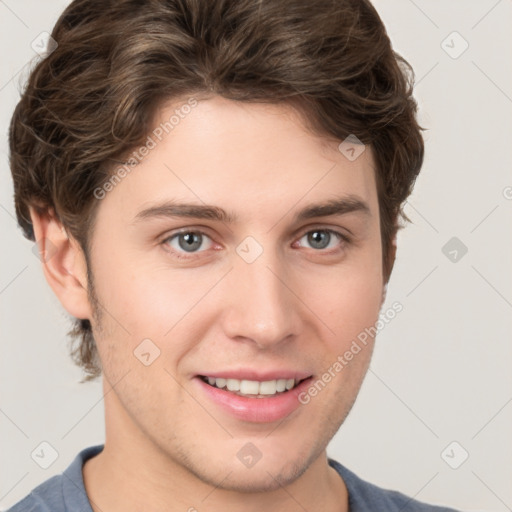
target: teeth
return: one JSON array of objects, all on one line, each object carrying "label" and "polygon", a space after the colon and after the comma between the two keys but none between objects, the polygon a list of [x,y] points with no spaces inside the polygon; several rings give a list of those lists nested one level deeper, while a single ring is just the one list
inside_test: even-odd
[{"label": "teeth", "polygon": [[282,392],[285,391],[286,387],[286,379],[280,379],[276,381],[276,389],[278,392]]},{"label": "teeth", "polygon": [[240,387],[241,381],[240,381],[236,379],[227,379],[226,384],[228,390],[231,391],[240,391]]},{"label": "teeth", "polygon": [[256,381],[242,380],[240,383],[240,390],[241,394],[252,394],[256,395],[259,394],[259,390],[260,386],[258,382]]},{"label": "teeth", "polygon": [[211,385],[220,389],[225,388],[228,390],[240,395],[274,395],[291,389],[299,382],[294,379],[280,379],[268,381],[258,381],[231,379],[208,377],[202,379],[206,381]]}]

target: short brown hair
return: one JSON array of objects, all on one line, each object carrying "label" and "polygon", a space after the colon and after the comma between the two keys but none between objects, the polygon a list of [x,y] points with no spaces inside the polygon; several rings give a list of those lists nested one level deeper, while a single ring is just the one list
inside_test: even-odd
[{"label": "short brown hair", "polygon": [[[28,207],[52,208],[69,233],[79,242],[87,257],[98,202],[93,193],[112,173],[116,162],[147,137],[156,107],[166,101],[186,96],[207,97],[217,95],[242,102],[287,103],[296,108],[312,131],[341,141],[352,133],[373,149],[380,214],[384,278],[387,283],[392,267],[388,251],[399,226],[399,216],[409,222],[401,207],[411,191],[423,161],[424,144],[416,117],[417,104],[412,96],[413,71],[407,62],[392,49],[384,25],[368,0],[98,0],[74,0],[60,16],[51,34],[59,46],[34,68],[12,118],[9,135],[11,168],[14,182],[16,215],[26,238],[35,239]],[[71,337],[79,342],[72,352],[73,360],[85,370],[88,380],[101,374],[89,319],[75,319]]]}]

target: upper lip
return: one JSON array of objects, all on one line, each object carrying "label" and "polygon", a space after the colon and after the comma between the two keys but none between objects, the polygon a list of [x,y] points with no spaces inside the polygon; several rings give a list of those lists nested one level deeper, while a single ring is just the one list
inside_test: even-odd
[{"label": "upper lip", "polygon": [[241,380],[264,381],[268,381],[282,379],[294,379],[297,381],[303,380],[313,375],[312,373],[303,371],[280,369],[276,370],[263,371],[254,369],[238,369],[234,370],[206,371],[197,375],[216,378],[227,378]]}]

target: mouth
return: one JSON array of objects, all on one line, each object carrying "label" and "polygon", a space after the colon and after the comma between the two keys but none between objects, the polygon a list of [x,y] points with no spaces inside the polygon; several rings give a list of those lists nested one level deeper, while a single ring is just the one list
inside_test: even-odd
[{"label": "mouth", "polygon": [[249,369],[244,370],[228,371],[216,373],[212,375],[198,375],[193,379],[198,385],[197,392],[213,405],[235,419],[253,423],[267,423],[282,420],[295,412],[299,415],[303,409],[299,396],[309,387],[314,376],[306,372],[300,372],[291,370],[259,372]]},{"label": "mouth", "polygon": [[311,376],[301,379],[289,378],[280,378],[272,380],[268,380],[264,381],[239,379],[198,375],[199,378],[208,385],[215,388],[226,391],[239,396],[250,398],[268,398],[285,394],[290,391],[296,388],[303,382],[311,378]]}]

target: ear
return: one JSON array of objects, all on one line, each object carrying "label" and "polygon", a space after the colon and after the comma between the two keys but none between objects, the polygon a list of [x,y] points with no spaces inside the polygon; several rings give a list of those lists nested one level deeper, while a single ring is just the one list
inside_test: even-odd
[{"label": "ear", "polygon": [[51,208],[39,212],[30,206],[30,213],[33,225],[36,245],[39,250],[39,255],[46,280],[63,306],[69,314],[78,319],[92,319],[92,314],[87,292],[87,267],[85,257],[79,243],[67,234],[63,226],[57,218],[53,209]]},{"label": "ear", "polygon": [[381,308],[385,301],[387,292],[387,288],[388,284],[394,265],[396,257],[397,245],[397,233],[393,237],[389,246],[389,251],[388,255],[389,267],[388,275],[383,277],[387,278],[383,286],[383,292],[381,304]]}]

